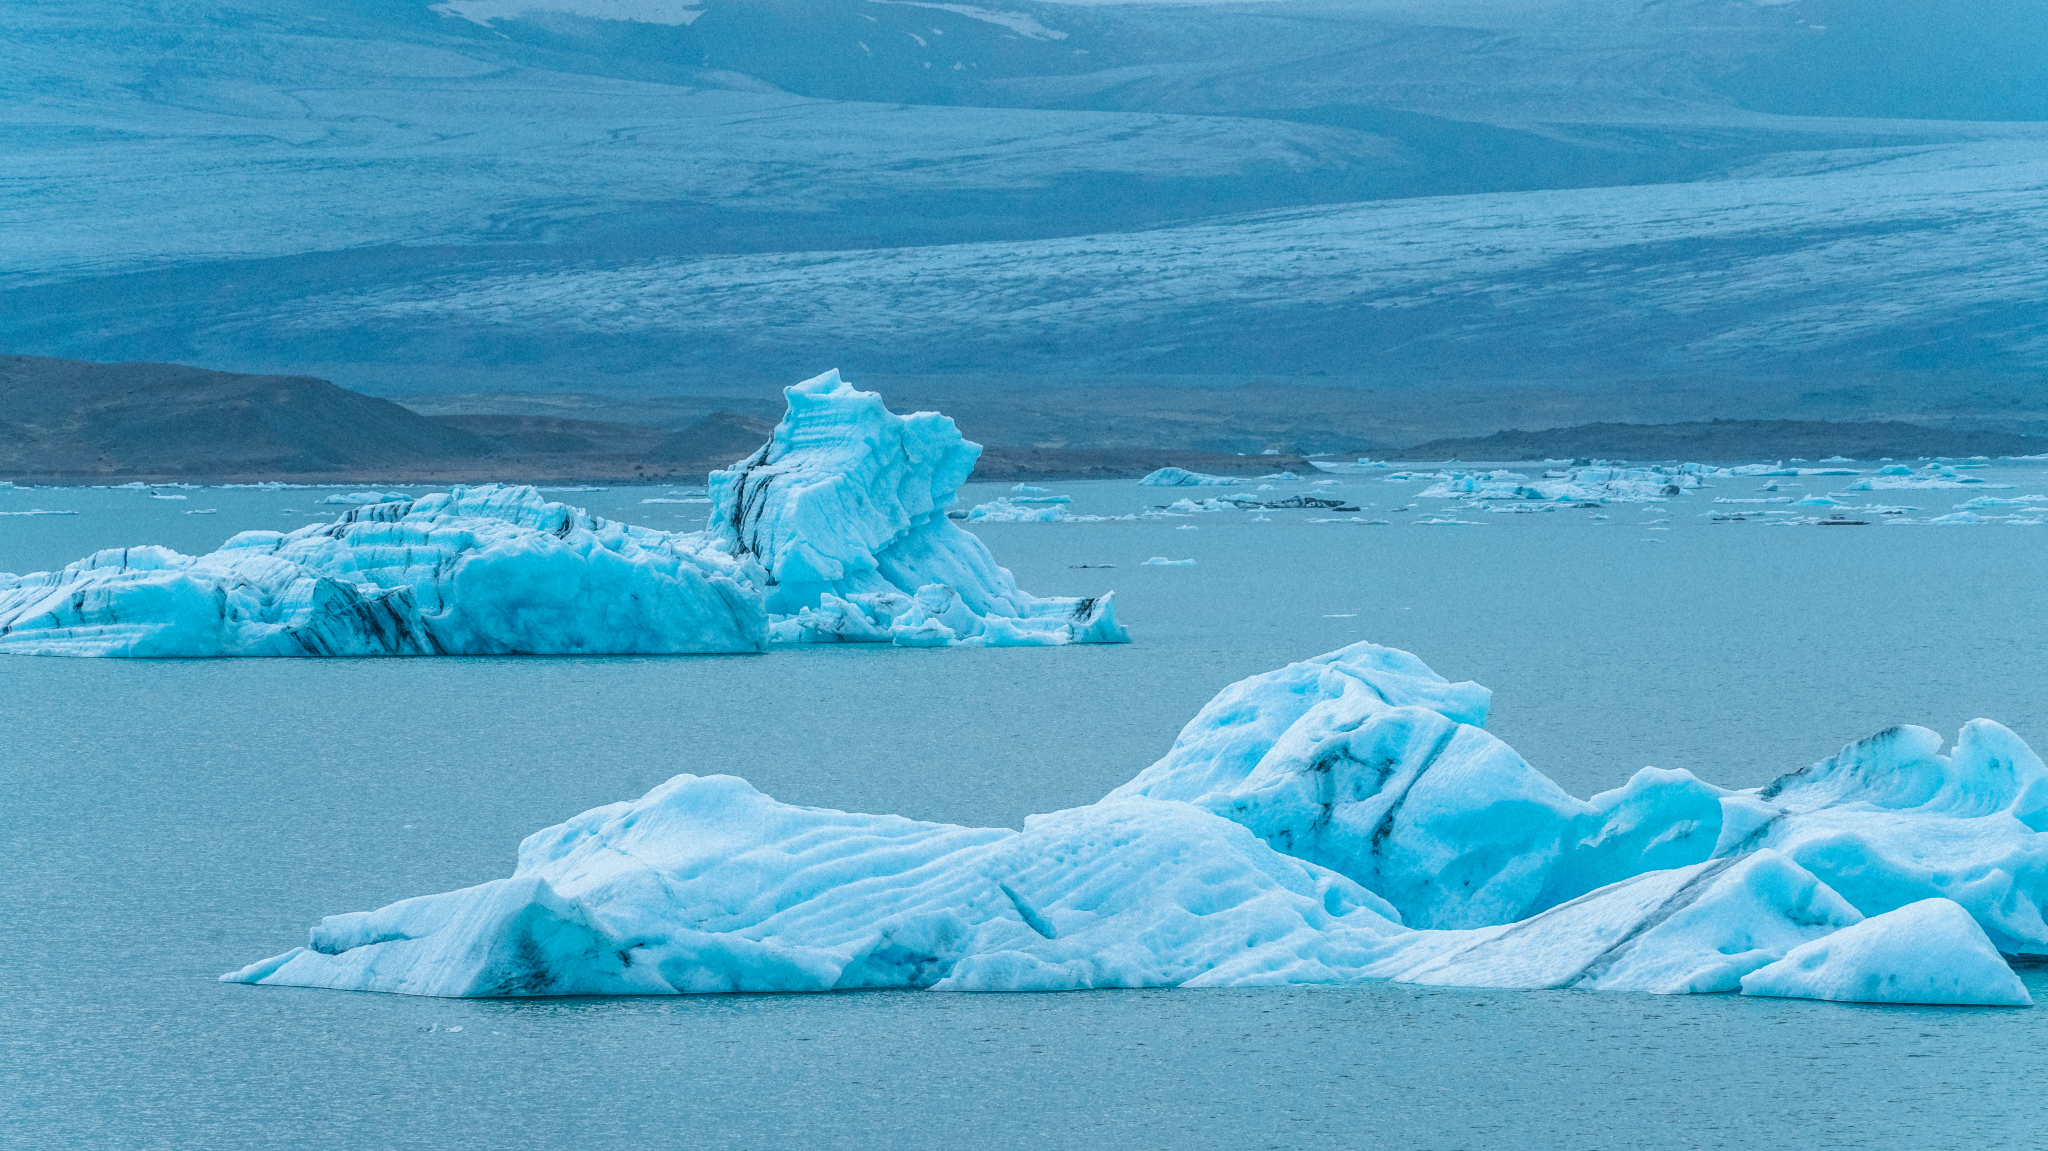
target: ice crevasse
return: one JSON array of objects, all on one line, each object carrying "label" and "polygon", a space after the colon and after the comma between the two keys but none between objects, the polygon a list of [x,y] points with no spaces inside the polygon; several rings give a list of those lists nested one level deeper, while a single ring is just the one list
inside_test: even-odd
[{"label": "ice crevasse", "polygon": [[511,878],[321,921],[306,945],[222,977],[231,981],[462,996],[787,991],[880,987],[980,990],[1291,984],[1377,979],[1442,985],[1752,994],[1881,1002],[2025,1004],[2026,993],[2001,955],[2047,956],[2048,770],[2011,732],[1981,719],[1966,727],[1949,753],[1924,729],[1897,727],[1756,789],[1730,792],[1678,771],[1643,769],[1623,787],[1579,801],[1482,730],[1490,694],[1478,684],[1446,682],[1414,656],[1368,642],[1230,685],[1187,725],[1167,755],[1097,803],[1028,819],[1022,829],[960,827],[781,804],[734,777],[679,775],[637,800],[597,808],[526,839]]},{"label": "ice crevasse", "polygon": [[1029,645],[1125,641],[1111,597],[1045,599],[1025,594],[979,540],[943,514],[980,452],[936,412],[899,416],[830,373],[786,390],[790,408],[769,443],[747,460],[712,476],[713,514],[705,531],[672,533],[610,521],[544,498],[533,487],[480,486],[421,496],[352,493],[353,507],[335,521],[287,532],[246,531],[201,557],[152,546],[103,550],[55,572],[0,576],[0,654],[144,657],[710,653],[764,651],[772,641],[880,641],[912,646]]}]

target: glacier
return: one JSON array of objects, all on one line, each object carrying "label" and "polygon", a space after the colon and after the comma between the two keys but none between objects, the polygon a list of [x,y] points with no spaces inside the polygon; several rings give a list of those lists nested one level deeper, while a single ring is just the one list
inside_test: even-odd
[{"label": "glacier", "polygon": [[2003,956],[2048,957],[2048,769],[2014,734],[1985,719],[1967,725],[1949,751],[1925,728],[1893,728],[1755,789],[1724,790],[1681,771],[1645,767],[1622,787],[1579,801],[1483,730],[1492,694],[1477,683],[1447,681],[1411,653],[1361,642],[1227,686],[1187,724],[1166,755],[1094,804],[1027,818],[1022,829],[964,827],[782,804],[732,776],[678,775],[638,799],[597,808],[527,837],[510,878],[322,920],[304,945],[222,976],[225,981],[453,996],[803,991],[885,987],[989,991],[1276,985],[1377,979],[1436,985],[1819,997],[1858,1002],[2028,1003]]},{"label": "glacier", "polygon": [[979,540],[944,515],[980,452],[937,412],[895,416],[874,393],[853,390],[834,371],[786,390],[790,408],[768,445],[711,480],[711,526],[699,532],[672,533],[605,520],[521,486],[483,485],[418,496],[365,491],[327,497],[353,506],[337,520],[288,532],[248,531],[201,557],[152,546],[103,550],[53,572],[0,576],[0,654],[143,657],[737,653],[765,651],[772,640],[896,642],[905,646],[1035,646],[1126,641],[1111,596],[1045,599],[1024,593]]}]

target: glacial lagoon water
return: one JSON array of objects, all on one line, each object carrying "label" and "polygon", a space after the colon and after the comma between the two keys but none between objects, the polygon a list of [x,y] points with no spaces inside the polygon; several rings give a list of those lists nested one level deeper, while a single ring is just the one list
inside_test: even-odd
[{"label": "glacial lagoon water", "polygon": [[[298,1143],[447,1148],[944,1147],[984,1143],[1056,1148],[2035,1146],[2041,1136],[2030,1098],[2048,1063],[2048,1014],[2035,1010],[1869,1007],[1717,996],[1481,991],[1393,986],[999,995],[907,993],[476,1002],[221,985],[217,974],[292,946],[317,918],[503,876],[520,837],[588,807],[636,795],[678,771],[736,773],[787,802],[1015,827],[1025,814],[1090,802],[1153,760],[1214,690],[1235,679],[1365,638],[1413,650],[1443,674],[1495,688],[1493,730],[1576,795],[1616,786],[1643,764],[1685,768],[1723,786],[1751,786],[1894,722],[1948,730],[1983,714],[2048,748],[2048,611],[2040,591],[2048,524],[1785,526],[1710,520],[1768,481],[1731,479],[1678,501],[1525,515],[1486,513],[1360,471],[1310,491],[1352,499],[1389,524],[1313,523],[1328,511],[1223,512],[1161,521],[977,526],[1024,587],[1043,595],[1116,590],[1131,646],[990,651],[815,647],[751,657],[141,662],[0,658],[0,809],[6,813],[0,892],[0,1134],[11,1146],[256,1148]],[[322,491],[0,490],[0,511],[73,510],[77,516],[0,516],[0,571],[46,569],[101,547],[148,542],[204,552],[235,531],[331,519]],[[635,487],[554,497],[664,529],[694,526],[706,510],[681,490]],[[1845,497],[1941,514],[1974,496],[2048,492],[2044,465],[2018,462],[1971,473],[2012,489],[1890,492]],[[1052,485],[1084,512],[1118,515],[1205,491],[1103,483]],[[1782,495],[1842,490],[1844,479],[1779,479]],[[976,484],[963,507],[1006,491]],[[1439,514],[1474,526],[1419,526]]]}]

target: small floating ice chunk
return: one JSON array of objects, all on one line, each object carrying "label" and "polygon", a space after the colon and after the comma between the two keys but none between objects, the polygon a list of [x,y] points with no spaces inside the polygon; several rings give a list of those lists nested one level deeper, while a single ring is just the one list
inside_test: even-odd
[{"label": "small floating ice chunk", "polygon": [[1156,556],[1143,561],[1140,566],[1194,566],[1197,561],[1191,558],[1185,559],[1172,559],[1164,557]]},{"label": "small floating ice chunk", "polygon": [[[975,467],[981,448],[963,438],[952,420],[936,412],[893,414],[876,393],[857,390],[833,370],[784,390],[790,408],[769,442],[741,462],[708,477],[713,506],[707,545],[765,569],[766,606],[776,624],[822,602],[822,596],[922,596],[926,587],[942,584],[977,618],[1007,617],[1025,629],[1059,633],[1075,643],[1127,642],[1128,636],[1115,624],[1114,597],[1038,597],[1022,591],[979,538],[955,525],[945,511]],[[981,626],[953,627],[963,641],[981,634]]]},{"label": "small floating ice chunk", "polygon": [[1929,898],[1881,914],[1790,950],[1783,959],[1745,975],[1740,981],[1743,994],[1865,1003],[2031,1006],[2030,994],[1968,911],[1949,899]]},{"label": "small floating ice chunk", "polygon": [[1029,506],[1010,497],[1000,497],[993,501],[974,506],[961,518],[969,522],[986,523],[1058,522],[1068,518],[1064,508],[1057,504],[1046,506]]},{"label": "small floating ice chunk", "polygon": [[104,550],[55,572],[0,579],[0,652],[11,654],[144,657],[681,653],[760,651],[766,642],[761,595],[744,563],[695,539],[617,524],[541,498],[532,488],[488,486],[427,495],[417,500],[354,507],[336,522],[307,525],[293,532],[243,531],[212,553],[194,558],[155,545]]},{"label": "small floating ice chunk", "polygon": [[1997,507],[2014,507],[2029,508],[2041,501],[2048,500],[2048,496],[2036,495],[2027,495],[2014,498],[2003,498],[1987,496],[1979,496],[1960,504],[1954,505],[1958,510],[1976,510]]},{"label": "small floating ice chunk", "polygon": [[80,514],[74,510],[57,510],[32,508],[27,510],[0,512],[0,516],[71,516]]},{"label": "small floating ice chunk", "polygon": [[1226,486],[1243,484],[1249,481],[1235,477],[1226,477],[1194,472],[1177,467],[1168,466],[1157,470],[1140,479],[1138,483],[1143,486]]},{"label": "small floating ice chunk", "polygon": [[406,494],[397,492],[386,493],[374,491],[360,491],[356,492],[330,494],[319,502],[324,505],[371,505],[410,499]]}]

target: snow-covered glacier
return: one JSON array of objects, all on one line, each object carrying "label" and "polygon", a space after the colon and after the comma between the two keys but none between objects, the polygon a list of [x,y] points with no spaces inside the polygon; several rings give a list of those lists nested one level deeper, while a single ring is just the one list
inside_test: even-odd
[{"label": "snow-covered glacier", "polygon": [[1722,790],[1682,772],[1646,768],[1618,790],[1575,800],[1482,729],[1491,694],[1477,684],[1448,682],[1410,654],[1364,642],[1228,686],[1188,724],[1166,756],[1095,804],[1027,819],[1022,831],[946,825],[780,804],[735,777],[679,775],[637,800],[600,807],[526,838],[511,878],[321,921],[306,945],[222,977],[231,981],[463,996],[788,991],[875,987],[988,990],[1247,985],[1381,979],[1440,985],[1759,994],[1879,1002],[2022,1004],[2030,1001],[2000,954],[2048,957],[2048,768],[2011,733],[1983,719],[1968,725],[1949,754],[1922,728],[1894,728],[1754,790]]},{"label": "snow-covered glacier", "polygon": [[937,412],[897,417],[876,394],[854,390],[833,372],[786,390],[791,407],[769,443],[747,460],[712,477],[713,521],[703,532],[671,533],[609,521],[543,498],[535,488],[485,485],[419,497],[354,492],[341,519],[288,532],[248,531],[201,557],[152,546],[104,550],[54,572],[0,576],[0,653],[132,657],[722,653],[763,651],[772,639],[869,640],[913,646],[1015,646],[1128,641],[1115,618],[1113,596],[1050,600],[1023,593],[978,539],[944,516],[980,452]]}]

